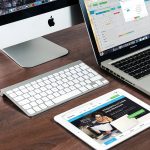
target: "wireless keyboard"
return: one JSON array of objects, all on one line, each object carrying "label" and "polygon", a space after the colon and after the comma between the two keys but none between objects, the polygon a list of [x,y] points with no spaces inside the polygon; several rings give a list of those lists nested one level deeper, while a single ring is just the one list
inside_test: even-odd
[{"label": "wireless keyboard", "polygon": [[49,109],[65,102],[74,98],[82,95],[88,92],[103,86],[109,83],[108,80],[107,80],[92,69],[87,65],[81,61],[77,61],[77,62],[72,63],[62,67],[30,79],[19,83],[8,87],[1,90],[2,95],[5,95],[14,103],[26,114],[29,116],[33,116],[38,114]]}]

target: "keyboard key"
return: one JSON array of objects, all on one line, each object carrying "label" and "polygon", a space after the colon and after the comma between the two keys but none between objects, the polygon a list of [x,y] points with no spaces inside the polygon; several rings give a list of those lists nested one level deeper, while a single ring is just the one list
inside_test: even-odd
[{"label": "keyboard key", "polygon": [[14,97],[14,100],[17,102],[23,100],[25,98],[22,96],[16,96],[18,97]]},{"label": "keyboard key", "polygon": [[91,73],[87,75],[92,78],[93,76],[94,78],[94,74]]},{"label": "keyboard key", "polygon": [[89,76],[88,75],[84,75],[83,78],[85,79],[89,79]]},{"label": "keyboard key", "polygon": [[45,101],[49,101],[50,100],[46,97],[44,97],[43,96],[42,101],[47,102]]},{"label": "keyboard key", "polygon": [[79,77],[78,80],[80,81],[84,81],[84,78],[83,77]]},{"label": "keyboard key", "polygon": [[20,86],[19,89],[21,90],[25,88],[25,86]]},{"label": "keyboard key", "polygon": [[53,106],[55,104],[53,102],[49,100],[50,101],[48,101],[44,103],[48,106]]},{"label": "keyboard key", "polygon": [[24,109],[28,109],[31,108],[31,105],[27,104],[22,106]]},{"label": "keyboard key", "polygon": [[98,75],[99,76],[96,76],[92,78],[89,79],[92,81],[96,81],[102,78],[102,77]]},{"label": "keyboard key", "polygon": [[99,80],[96,81],[96,83],[100,86],[104,84]]},{"label": "keyboard key", "polygon": [[43,77],[42,80],[44,80],[44,81],[49,79],[47,78],[49,77]]},{"label": "keyboard key", "polygon": [[32,109],[28,109],[27,112],[31,115],[35,114],[35,111]]},{"label": "keyboard key", "polygon": [[28,93],[30,94],[29,95],[33,96],[37,94],[33,91],[32,91]]},{"label": "keyboard key", "polygon": [[109,83],[108,80],[104,80],[102,81],[104,84],[108,84]]},{"label": "keyboard key", "polygon": [[26,93],[22,95],[24,98],[29,98],[31,96],[27,93]]},{"label": "keyboard key", "polygon": [[46,85],[46,87],[47,89],[51,89],[53,87],[50,85]]},{"label": "keyboard key", "polygon": [[68,93],[68,92],[72,91],[68,88],[64,89],[64,91]]},{"label": "keyboard key", "polygon": [[83,87],[79,88],[82,92],[84,92],[88,90],[86,87]]},{"label": "keyboard key", "polygon": [[75,86],[76,88],[80,88],[82,86],[79,84],[75,84]]},{"label": "keyboard key", "polygon": [[71,91],[71,92],[61,96],[52,100],[53,102],[57,104],[58,103],[63,102],[65,100],[75,96],[81,93],[79,90],[73,90],[75,91]]},{"label": "keyboard key", "polygon": [[52,88],[51,91],[56,92],[59,90],[56,88]]},{"label": "keyboard key", "polygon": [[84,86],[87,84],[84,82],[80,82],[81,85]]},{"label": "keyboard key", "polygon": [[45,80],[44,82],[45,84],[49,84],[52,83],[48,80]]},{"label": "keyboard key", "polygon": [[51,84],[53,87],[57,87],[59,85],[57,83],[53,83]]},{"label": "keyboard key", "polygon": [[[21,93],[27,93],[29,91],[25,88],[20,90],[23,92]],[[34,88],[33,87],[33,89],[34,89]]]},{"label": "keyboard key", "polygon": [[63,90],[61,90],[58,92],[62,95],[64,95],[66,92]]},{"label": "keyboard key", "polygon": [[5,93],[9,94],[12,94],[13,92],[14,91],[10,90]]},{"label": "keyboard key", "polygon": [[48,107],[44,104],[40,104],[39,107],[42,109],[46,109]]},{"label": "keyboard key", "polygon": [[71,81],[68,82],[68,84],[71,86],[75,84]]},{"label": "keyboard key", "polygon": [[19,90],[20,89],[17,88],[13,89],[13,92],[15,92]]},{"label": "keyboard key", "polygon": [[15,92],[18,96],[24,94],[20,91],[17,91]]},{"label": "keyboard key", "polygon": [[43,92],[39,94],[43,97],[48,95],[46,94],[48,93]]},{"label": "keyboard key", "polygon": [[33,97],[31,97],[27,99],[31,101],[31,102],[37,100]]},{"label": "keyboard key", "polygon": [[17,94],[13,93],[9,94],[9,96],[13,98],[17,96]]},{"label": "keyboard key", "polygon": [[61,80],[64,82],[68,82],[69,81],[65,78]]},{"label": "keyboard key", "polygon": [[63,87],[67,88],[65,87],[69,87],[70,86],[66,83],[64,83],[63,86]]},{"label": "keyboard key", "polygon": [[60,85],[56,88],[60,89],[58,90],[62,90],[64,87]]},{"label": "keyboard key", "polygon": [[34,110],[38,112],[39,110],[40,112],[41,108],[37,106],[33,107]]},{"label": "keyboard key", "polygon": [[27,99],[17,102],[20,104],[18,105],[24,105],[29,103],[30,101]]},{"label": "keyboard key", "polygon": [[77,88],[75,86],[71,86],[69,87],[71,90],[75,90]]},{"label": "keyboard key", "polygon": [[61,77],[60,76],[56,76],[55,79],[57,80],[61,80]]},{"label": "keyboard key", "polygon": [[72,80],[74,79],[70,76],[71,77],[66,78],[71,81]]},{"label": "keyboard key", "polygon": [[65,69],[64,72],[68,72],[69,70],[70,69]]},{"label": "keyboard key", "polygon": [[89,84],[92,82],[89,80],[85,80],[86,83]]},{"label": "keyboard key", "polygon": [[72,74],[69,72],[66,73],[67,76],[71,76]]},{"label": "keyboard key", "polygon": [[42,87],[43,86],[45,86],[45,83],[44,82],[41,82],[37,84]]},{"label": "keyboard key", "polygon": [[61,96],[59,95],[61,94],[57,93],[52,94],[56,97]]},{"label": "keyboard key", "polygon": [[43,92],[39,89],[35,89],[35,91],[37,94]]},{"label": "keyboard key", "polygon": [[41,87],[37,84],[34,84],[33,86],[34,88],[38,88]]},{"label": "keyboard key", "polygon": [[42,79],[38,79],[37,81],[38,83],[42,82]]},{"label": "keyboard key", "polygon": [[38,104],[42,104],[44,102],[40,99],[38,100],[36,100],[37,105]]},{"label": "keyboard key", "polygon": [[28,87],[32,85],[29,83],[24,85],[26,86],[24,87]]},{"label": "keyboard key", "polygon": [[47,90],[46,93],[50,95],[50,94],[54,93],[50,90]]},{"label": "keyboard key", "polygon": [[93,86],[90,85],[86,85],[86,88],[90,89],[88,90],[93,89]]},{"label": "keyboard key", "polygon": [[41,87],[40,90],[44,92],[44,91],[48,90],[44,87]]},{"label": "keyboard key", "polygon": [[98,84],[94,84],[93,86],[94,88],[98,87]]},{"label": "keyboard key", "polygon": [[79,80],[75,79],[72,81],[75,83],[79,83]]},{"label": "keyboard key", "polygon": [[56,84],[59,84],[60,85],[64,83],[60,80],[56,82],[58,83]]},{"label": "keyboard key", "polygon": [[39,94],[33,96],[37,99],[40,99],[41,97],[41,95]]},{"label": "keyboard key", "polygon": [[48,97],[47,95],[48,99],[53,99],[55,97],[52,95],[48,95]]}]

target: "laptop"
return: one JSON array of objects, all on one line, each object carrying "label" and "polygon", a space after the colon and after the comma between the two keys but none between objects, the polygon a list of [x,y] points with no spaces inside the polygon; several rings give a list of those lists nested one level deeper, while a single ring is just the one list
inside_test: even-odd
[{"label": "laptop", "polygon": [[149,95],[150,97],[150,0],[90,0],[80,0],[80,4],[89,35],[97,62],[102,69],[104,69],[127,83]]}]

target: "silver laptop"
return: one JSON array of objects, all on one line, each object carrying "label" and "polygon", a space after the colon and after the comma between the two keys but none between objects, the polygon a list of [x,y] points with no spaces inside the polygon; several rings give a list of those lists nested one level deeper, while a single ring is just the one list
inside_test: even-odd
[{"label": "silver laptop", "polygon": [[104,1],[100,0],[80,0],[80,4],[82,11],[87,27],[87,28],[97,62],[100,66],[102,68],[133,86],[147,94],[150,95],[150,0],[108,0]]}]

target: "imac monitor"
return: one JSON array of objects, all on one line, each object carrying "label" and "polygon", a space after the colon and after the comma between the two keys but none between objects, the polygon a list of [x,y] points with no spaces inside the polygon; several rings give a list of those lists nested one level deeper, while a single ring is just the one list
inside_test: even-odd
[{"label": "imac monitor", "polygon": [[33,67],[40,64],[67,54],[68,52],[66,49],[41,37],[47,34],[55,32],[72,26],[81,22],[82,22],[82,17],[79,6],[77,0],[0,0],[0,49],[11,58],[18,64],[23,67]]}]

